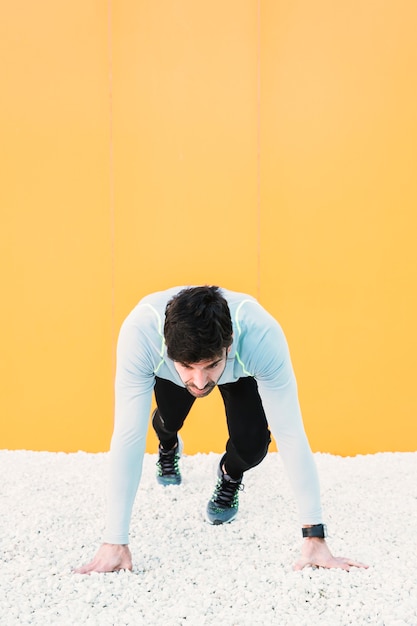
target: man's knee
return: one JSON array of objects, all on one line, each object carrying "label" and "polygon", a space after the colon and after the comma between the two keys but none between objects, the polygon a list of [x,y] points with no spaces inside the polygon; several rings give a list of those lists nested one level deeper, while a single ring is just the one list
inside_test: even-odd
[{"label": "man's knee", "polygon": [[271,436],[269,430],[264,431],[266,432],[261,433],[256,437],[246,442],[235,442],[230,439],[229,440],[226,447],[226,451],[231,463],[235,466],[239,465],[243,472],[259,464],[264,459],[267,454],[271,440]]},{"label": "man's knee", "polygon": [[172,431],[168,429],[163,418],[162,417],[159,411],[159,409],[155,409],[155,410],[152,417],[152,425],[156,433],[166,435],[171,435],[175,432],[176,434],[176,431]]}]

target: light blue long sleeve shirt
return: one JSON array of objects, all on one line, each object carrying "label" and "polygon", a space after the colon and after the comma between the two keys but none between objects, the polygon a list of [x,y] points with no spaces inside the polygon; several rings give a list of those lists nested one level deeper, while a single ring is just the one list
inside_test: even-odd
[{"label": "light blue long sleeve shirt", "polygon": [[[128,544],[131,513],[141,475],[154,385],[156,376],[184,387],[172,360],[168,358],[163,333],[166,303],[183,288],[176,287],[165,291],[154,293],[142,299],[123,322],[118,339],[115,390],[115,419],[109,457],[109,479],[106,528],[103,541],[116,544]],[[304,430],[297,392],[297,386],[285,337],[280,324],[250,295],[220,289],[228,303],[233,323],[233,343],[229,352],[225,369],[217,384],[236,382],[239,378],[251,376],[255,378],[269,426],[277,442],[278,448],[294,492],[301,525],[322,523],[319,482],[315,462]]]}]

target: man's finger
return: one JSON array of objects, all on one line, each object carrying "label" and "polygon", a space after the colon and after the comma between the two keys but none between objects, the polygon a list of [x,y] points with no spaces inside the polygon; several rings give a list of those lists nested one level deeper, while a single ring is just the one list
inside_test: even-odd
[{"label": "man's finger", "polygon": [[89,573],[90,570],[89,570],[88,566],[81,566],[83,567],[79,567],[73,570],[73,573],[78,574],[84,574]]},{"label": "man's finger", "polygon": [[99,567],[98,564],[93,561],[87,564],[77,568],[73,570],[73,573],[82,574],[89,574],[93,572],[103,572],[104,570]]},{"label": "man's finger", "polygon": [[363,568],[367,569],[369,567],[368,565],[361,562],[356,561],[349,559],[343,559],[348,565],[354,567]]}]

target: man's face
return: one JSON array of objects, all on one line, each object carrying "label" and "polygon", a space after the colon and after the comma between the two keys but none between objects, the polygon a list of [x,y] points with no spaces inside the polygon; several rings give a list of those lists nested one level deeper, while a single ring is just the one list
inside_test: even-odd
[{"label": "man's face", "polygon": [[205,397],[213,390],[221,376],[225,368],[228,350],[224,349],[223,354],[214,359],[200,361],[196,363],[187,364],[174,361],[174,365],[182,381],[190,394],[197,398]]}]

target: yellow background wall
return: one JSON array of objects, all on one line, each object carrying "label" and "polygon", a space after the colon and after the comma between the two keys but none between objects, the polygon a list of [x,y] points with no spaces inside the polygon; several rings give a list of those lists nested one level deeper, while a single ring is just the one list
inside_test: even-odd
[{"label": "yellow background wall", "polygon": [[[17,0],[3,7],[0,34],[2,73],[0,108],[0,187],[1,345],[0,448],[106,451],[112,431],[114,358],[117,333],[123,319],[143,294],[177,284],[219,284],[255,295],[281,321],[291,346],[306,426],[313,449],[346,455],[382,450],[417,450],[416,400],[417,158],[417,6],[414,0],[363,1],[303,0],[157,1],[40,0],[34,4]],[[185,428],[186,452],[222,451],[226,434],[218,393],[196,404]],[[156,451],[156,442],[150,432],[148,451]]]}]

